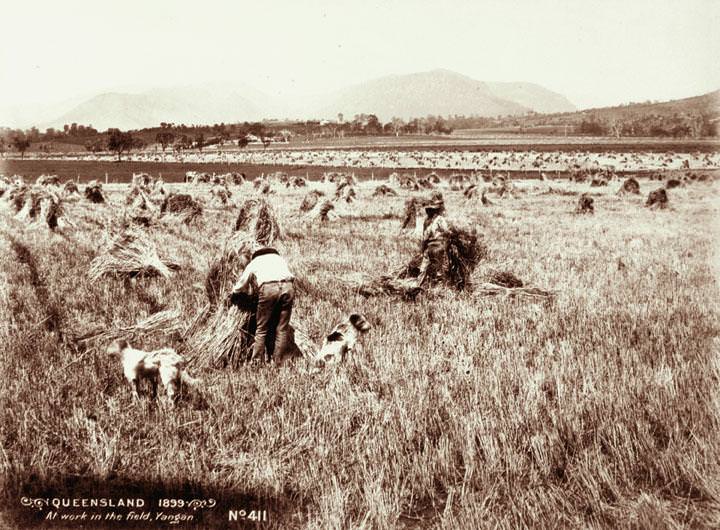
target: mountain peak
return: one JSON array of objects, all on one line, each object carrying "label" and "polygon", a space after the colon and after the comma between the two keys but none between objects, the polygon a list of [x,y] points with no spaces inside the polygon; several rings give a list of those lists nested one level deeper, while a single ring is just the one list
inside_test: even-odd
[{"label": "mountain peak", "polygon": [[[560,112],[576,110],[574,106],[563,96],[530,82],[483,82],[445,68],[437,68],[428,71],[387,76],[360,83],[321,97],[315,104],[308,104],[303,112],[299,108],[287,110],[287,115],[302,119],[333,118],[340,112],[348,116],[359,114],[376,114],[383,122],[395,117],[410,118],[431,115],[474,115],[478,116],[519,115],[532,110],[539,112]],[[100,130],[115,127],[126,130],[157,126],[161,122],[192,124],[232,123],[239,121],[253,121],[272,117],[283,104],[258,91],[240,83],[216,83],[154,88],[141,93],[105,92],[92,97],[55,119],[43,120],[46,126],[61,127],[67,123],[91,124]]]}]

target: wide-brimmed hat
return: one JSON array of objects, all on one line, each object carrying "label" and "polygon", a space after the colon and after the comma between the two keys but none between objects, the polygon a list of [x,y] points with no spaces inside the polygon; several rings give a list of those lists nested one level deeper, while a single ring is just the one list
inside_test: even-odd
[{"label": "wide-brimmed hat", "polygon": [[425,210],[440,210],[444,209],[444,200],[442,194],[438,192],[432,194],[429,202],[424,205]]}]

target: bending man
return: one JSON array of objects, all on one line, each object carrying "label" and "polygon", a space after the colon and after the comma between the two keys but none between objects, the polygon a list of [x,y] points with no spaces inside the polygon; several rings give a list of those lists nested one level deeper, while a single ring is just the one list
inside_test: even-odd
[{"label": "bending man", "polygon": [[268,247],[262,247],[253,253],[252,259],[233,288],[233,293],[246,292],[251,288],[259,295],[256,316],[256,329],[251,360],[262,359],[269,363],[273,358],[282,358],[292,347],[289,327],[294,299],[294,278],[285,259],[281,257],[276,249]]}]

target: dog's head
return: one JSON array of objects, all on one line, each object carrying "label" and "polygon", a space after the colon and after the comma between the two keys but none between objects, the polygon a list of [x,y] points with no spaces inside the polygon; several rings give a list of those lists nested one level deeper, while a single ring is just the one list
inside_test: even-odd
[{"label": "dog's head", "polygon": [[321,349],[317,357],[326,364],[336,364],[342,361],[342,360],[347,353],[355,348],[358,342],[359,335],[368,331],[372,327],[362,314],[353,313],[335,327],[325,338]]},{"label": "dog's head", "polygon": [[129,347],[129,343],[124,339],[120,339],[114,341],[108,346],[107,351],[108,354],[114,356],[118,356],[122,355],[123,351]]}]

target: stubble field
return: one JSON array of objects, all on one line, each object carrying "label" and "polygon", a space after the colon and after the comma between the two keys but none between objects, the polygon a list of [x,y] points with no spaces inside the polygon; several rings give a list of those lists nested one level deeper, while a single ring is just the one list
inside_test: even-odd
[{"label": "stubble field", "polygon": [[[143,496],[217,499],[218,504],[184,525],[227,525],[228,509],[268,510],[267,526],[280,528],[713,527],[720,525],[720,357],[716,235],[719,209],[717,185],[702,182],[669,191],[671,210],[644,209],[644,197],[659,184],[641,180],[641,197],[619,197],[617,180],[600,189],[572,183],[523,182],[518,197],[497,199],[488,207],[441,186],[450,219],[476,225],[490,251],[476,275],[490,269],[510,270],[530,285],[559,291],[554,301],[536,302],[433,290],[413,303],[385,297],[364,298],[347,285],[358,273],[380,274],[409,259],[420,243],[398,229],[406,191],[398,197],[372,198],[375,182],[358,184],[359,201],[343,207],[343,217],[322,225],[302,217],[297,210],[306,190],[289,190],[275,183],[271,197],[284,233],[281,246],[303,284],[292,317],[318,342],[343,315],[360,310],[373,325],[362,351],[337,368],[310,375],[300,366],[245,366],[237,370],[218,370],[192,363],[192,374],[203,378],[204,399],[186,399],[173,411],[147,403],[134,403],[117,362],[104,354],[104,343],[79,348],[71,338],[95,327],[117,328],[164,309],[179,309],[187,326],[205,301],[203,284],[209,265],[231,234],[238,206],[207,208],[197,225],[163,224],[148,231],[163,255],[173,256],[182,267],[170,278],[88,280],[88,267],[119,214],[127,186],[112,186],[109,205],[66,203],[66,216],[76,224],[55,233],[17,221],[0,198],[0,343],[0,416],[0,482],[7,523],[20,526],[39,522],[32,509],[20,506],[20,497]],[[137,337],[139,347],[184,347],[180,335]],[[596,215],[572,214],[580,191],[594,192]],[[251,184],[231,188],[236,205],[255,193]],[[207,200],[209,187],[167,186],[188,191]],[[331,184],[309,183],[332,194]]]}]

